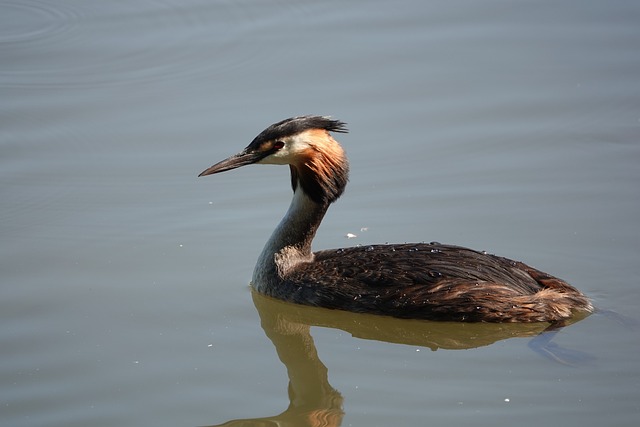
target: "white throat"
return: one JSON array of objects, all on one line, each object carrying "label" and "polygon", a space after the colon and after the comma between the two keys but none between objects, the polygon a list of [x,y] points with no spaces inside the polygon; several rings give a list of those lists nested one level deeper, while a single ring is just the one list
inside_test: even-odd
[{"label": "white throat", "polygon": [[318,227],[328,207],[320,205],[311,200],[304,192],[301,185],[297,185],[289,209],[267,242],[258,260],[253,273],[252,286],[259,291],[263,291],[267,288],[269,283],[278,282],[284,279],[289,271],[300,263],[312,261],[311,243]]}]

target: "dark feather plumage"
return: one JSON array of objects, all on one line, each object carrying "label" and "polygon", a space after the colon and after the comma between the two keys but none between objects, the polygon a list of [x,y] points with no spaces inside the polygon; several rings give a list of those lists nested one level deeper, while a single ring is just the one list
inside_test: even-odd
[{"label": "dark feather plumage", "polygon": [[274,287],[272,296],[297,303],[362,312],[390,315],[398,317],[438,320],[515,322],[528,321],[552,321],[571,317],[571,307],[591,308],[589,301],[567,283],[517,261],[457,246],[432,243],[428,244],[394,244],[356,247],[316,252],[313,262],[302,263],[282,278],[282,286]]}]

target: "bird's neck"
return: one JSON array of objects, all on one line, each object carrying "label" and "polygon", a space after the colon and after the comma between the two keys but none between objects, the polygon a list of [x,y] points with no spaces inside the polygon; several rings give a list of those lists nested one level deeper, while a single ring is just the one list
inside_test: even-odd
[{"label": "bird's neck", "polygon": [[260,291],[285,277],[288,271],[300,263],[312,261],[313,257],[311,250],[312,241],[321,222],[328,208],[329,203],[318,203],[312,200],[304,191],[302,185],[297,185],[289,209],[267,242],[259,258],[254,271],[252,285]]}]

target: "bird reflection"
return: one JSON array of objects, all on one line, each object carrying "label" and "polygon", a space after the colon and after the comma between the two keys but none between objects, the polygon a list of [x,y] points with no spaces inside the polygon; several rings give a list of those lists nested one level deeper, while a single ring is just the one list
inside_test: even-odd
[{"label": "bird reflection", "polygon": [[286,367],[289,380],[288,393],[290,403],[288,408],[278,415],[258,418],[232,420],[218,426],[297,426],[321,427],[340,426],[344,415],[343,398],[339,392],[329,384],[327,367],[320,361],[310,330],[312,326],[328,327],[343,330],[358,338],[424,347],[434,351],[440,349],[468,349],[486,346],[501,340],[517,337],[533,337],[528,346],[543,356],[560,363],[569,363],[572,358],[579,358],[586,355],[565,349],[550,341],[559,329],[584,318],[575,318],[559,323],[481,323],[435,322],[392,318],[290,304],[252,291],[253,300],[260,317],[264,332],[274,345],[279,358]]}]

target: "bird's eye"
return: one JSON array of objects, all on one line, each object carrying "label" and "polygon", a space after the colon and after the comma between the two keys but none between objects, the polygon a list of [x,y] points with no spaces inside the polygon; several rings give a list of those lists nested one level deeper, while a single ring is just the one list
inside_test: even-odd
[{"label": "bird's eye", "polygon": [[283,141],[282,141],[279,140],[274,142],[273,147],[274,150],[279,150],[283,148],[285,144]]}]

